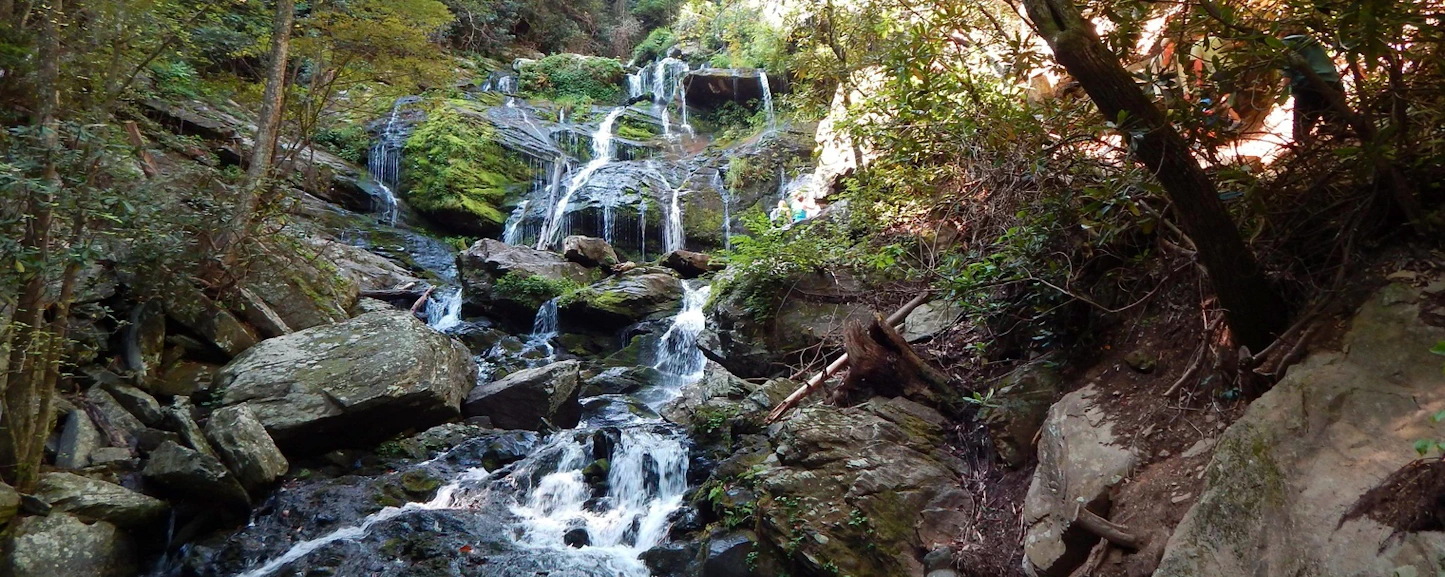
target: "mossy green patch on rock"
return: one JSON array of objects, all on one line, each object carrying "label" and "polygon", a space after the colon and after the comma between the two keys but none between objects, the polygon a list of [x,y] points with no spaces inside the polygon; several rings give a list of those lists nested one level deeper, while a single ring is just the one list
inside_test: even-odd
[{"label": "mossy green patch on rock", "polygon": [[621,97],[621,84],[624,70],[621,62],[616,59],[563,53],[557,54],[524,64],[520,71],[520,87],[524,94],[553,100],[584,97],[599,101],[615,101]]},{"label": "mossy green patch on rock", "polygon": [[507,299],[530,305],[534,310],[550,299],[577,292],[579,285],[566,279],[551,279],[538,275],[531,275],[518,271],[510,271],[498,279],[493,286],[493,295],[497,298]]},{"label": "mossy green patch on rock", "polygon": [[451,231],[474,236],[496,236],[507,217],[498,207],[504,202],[509,189],[524,186],[529,177],[527,165],[495,141],[495,129],[478,116],[464,112],[476,105],[465,101],[444,100],[430,107],[427,121],[416,128],[407,141],[405,148],[403,178],[404,197],[410,205]]}]

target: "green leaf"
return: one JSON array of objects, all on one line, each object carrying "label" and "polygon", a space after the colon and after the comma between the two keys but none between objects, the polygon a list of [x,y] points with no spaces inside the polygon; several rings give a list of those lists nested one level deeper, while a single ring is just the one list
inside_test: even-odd
[{"label": "green leaf", "polygon": [[1416,440],[1414,447],[1415,451],[1422,457],[1428,454],[1431,448],[1434,443],[1431,441],[1426,439]]},{"label": "green leaf", "polygon": [[1440,422],[1445,421],[1445,410],[1441,410],[1430,417],[1433,422]]},{"label": "green leaf", "polygon": [[1435,344],[1430,350],[1431,353],[1438,355],[1445,356],[1445,341],[1440,341]]}]

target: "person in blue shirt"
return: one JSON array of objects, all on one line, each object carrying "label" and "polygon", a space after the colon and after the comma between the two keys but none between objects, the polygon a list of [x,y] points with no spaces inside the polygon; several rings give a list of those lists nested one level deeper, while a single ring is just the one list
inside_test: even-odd
[{"label": "person in blue shirt", "polygon": [[[1317,123],[1326,126],[1339,120],[1337,111],[1333,110],[1328,97],[1309,77],[1307,72],[1294,66],[1285,66],[1290,79],[1290,89],[1294,99],[1294,116],[1293,135],[1296,142],[1308,139]],[[1283,38],[1284,42],[1301,57],[1310,70],[1320,77],[1329,89],[1343,93],[1343,84],[1339,73],[1328,53],[1315,39],[1305,35],[1293,35]]]}]

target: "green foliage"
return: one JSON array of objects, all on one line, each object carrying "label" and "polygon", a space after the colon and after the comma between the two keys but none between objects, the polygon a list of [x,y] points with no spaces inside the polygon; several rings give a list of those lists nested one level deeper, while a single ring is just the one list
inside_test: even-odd
[{"label": "green foliage", "polygon": [[615,133],[618,137],[629,140],[642,141],[649,140],[659,135],[656,125],[638,120],[629,115],[622,115],[618,120],[615,126]]},{"label": "green foliage", "polygon": [[577,292],[579,285],[566,280],[554,280],[538,275],[531,275],[516,271],[511,271],[499,278],[493,285],[493,292],[496,296],[520,302],[533,303],[538,306],[553,298]]},{"label": "green foliage", "polygon": [[313,143],[354,164],[365,164],[371,144],[371,136],[361,123],[348,123],[333,127],[325,127],[318,130],[313,137]]},{"label": "green foliage", "polygon": [[468,214],[483,221],[499,225],[507,218],[497,207],[504,201],[509,187],[522,185],[529,177],[527,165],[494,141],[494,130],[489,123],[471,114],[463,114],[462,109],[470,104],[465,102],[443,101],[430,107],[427,121],[418,126],[409,137],[405,145],[403,179],[404,198],[416,209],[426,212],[458,212]]},{"label": "green foliage", "polygon": [[672,31],[667,28],[658,28],[651,31],[645,39],[633,50],[632,55],[633,60],[640,64],[656,60],[666,56],[668,50],[676,45],[676,40]]},{"label": "green foliage", "polygon": [[624,73],[622,63],[616,59],[568,54],[555,54],[540,60],[528,63],[522,67],[519,78],[521,91],[530,96],[553,100],[571,97],[575,98],[584,97],[599,101],[617,101],[621,96],[621,83]]},{"label": "green foliage", "polygon": [[672,27],[677,44],[698,45],[703,51],[702,55],[712,66],[728,68],[765,68],[776,73],[787,69],[788,52],[782,32],[770,25],[769,20],[762,12],[764,5],[739,2],[714,3],[703,0],[692,0],[683,7]]},{"label": "green foliage", "polygon": [[188,98],[197,98],[201,96],[200,79],[198,73],[190,63],[184,60],[166,60],[152,63],[149,68],[152,80],[156,89],[161,95]]},{"label": "green foliage", "polygon": [[629,12],[639,20],[644,28],[659,28],[664,26],[674,18],[682,5],[682,0],[636,0]]}]

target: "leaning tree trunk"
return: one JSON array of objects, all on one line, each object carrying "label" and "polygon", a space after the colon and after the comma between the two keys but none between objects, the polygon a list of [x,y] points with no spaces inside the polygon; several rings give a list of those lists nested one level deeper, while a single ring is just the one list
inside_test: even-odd
[{"label": "leaning tree trunk", "polygon": [[1072,0],[1023,0],[1030,18],[1052,49],[1056,60],[1080,83],[1107,120],[1119,122],[1119,129],[1139,161],[1156,175],[1175,207],[1182,226],[1198,247],[1198,251],[1237,342],[1258,351],[1267,346],[1286,320],[1280,298],[1270,289],[1254,257],[1241,238],[1237,228],[1220,201],[1215,186],[1192,155],[1185,140],[1138,87],[1114,55],[1108,51]]},{"label": "leaning tree trunk", "polygon": [[219,235],[214,246],[222,259],[226,260],[234,249],[233,245],[250,225],[266,178],[270,171],[278,139],[283,109],[289,44],[295,9],[295,0],[277,0],[269,56],[269,65],[255,137],[247,170],[234,211],[227,226]]}]

